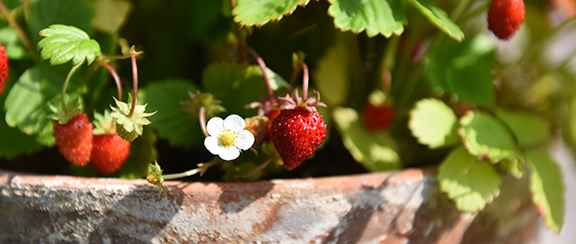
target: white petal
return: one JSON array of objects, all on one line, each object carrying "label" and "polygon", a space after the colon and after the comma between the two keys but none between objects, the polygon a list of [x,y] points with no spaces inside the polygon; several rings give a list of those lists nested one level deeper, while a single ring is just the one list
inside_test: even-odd
[{"label": "white petal", "polygon": [[224,129],[224,121],[222,118],[218,117],[214,117],[210,119],[207,124],[207,131],[210,136],[218,136]]},{"label": "white petal", "polygon": [[245,125],[245,121],[240,116],[233,114],[231,115],[229,115],[224,121],[224,128],[227,129],[231,130],[237,133],[238,133],[244,129]]},{"label": "white petal", "polygon": [[253,144],[255,140],[255,139],[252,133],[246,130],[242,130],[238,135],[238,138],[236,146],[241,149],[244,150],[246,150],[250,148]]},{"label": "white petal", "polygon": [[225,147],[220,151],[219,155],[221,159],[228,161],[236,159],[240,155],[240,151],[236,148],[232,146],[230,147]]},{"label": "white petal", "polygon": [[222,151],[224,147],[220,144],[217,138],[215,137],[210,136],[205,138],[204,143],[205,147],[213,154],[215,155],[219,155]]}]

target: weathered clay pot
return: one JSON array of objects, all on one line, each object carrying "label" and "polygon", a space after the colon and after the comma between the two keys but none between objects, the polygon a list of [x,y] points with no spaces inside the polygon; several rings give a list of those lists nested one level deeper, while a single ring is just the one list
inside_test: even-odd
[{"label": "weathered clay pot", "polygon": [[444,243],[530,243],[533,239],[538,215],[530,201],[526,181],[504,179],[502,192],[494,203],[478,214],[459,213],[444,195],[438,192],[433,170],[410,169],[396,172],[310,179],[276,180],[248,183],[201,183],[172,181],[164,183],[168,191],[160,197],[157,191],[142,180],[128,180],[28,175],[0,171],[0,243]]}]

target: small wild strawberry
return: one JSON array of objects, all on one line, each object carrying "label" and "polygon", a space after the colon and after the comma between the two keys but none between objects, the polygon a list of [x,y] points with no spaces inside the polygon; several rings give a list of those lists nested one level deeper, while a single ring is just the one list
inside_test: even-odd
[{"label": "small wild strawberry", "polygon": [[311,156],[326,137],[326,126],[321,115],[316,110],[317,105],[325,106],[324,104],[317,101],[319,95],[316,91],[309,99],[302,99],[298,97],[297,89],[294,92],[294,98],[290,98],[287,94],[286,98],[281,98],[281,109],[280,113],[274,120],[271,127],[272,131],[272,141],[283,161],[286,169],[291,170],[298,166],[307,158]]},{"label": "small wild strawberry", "polygon": [[126,161],[130,154],[131,142],[123,140],[118,134],[104,134],[100,135],[94,135],[93,142],[93,148],[90,165],[99,172],[105,175],[112,174],[118,171]]},{"label": "small wild strawberry", "polygon": [[89,121],[87,115],[83,113],[78,113],[68,120],[63,124],[58,121],[54,121],[54,130],[53,135],[55,139],[55,143],[62,155],[70,162],[77,166],[86,166],[90,160],[93,144],[93,134],[92,136],[93,125]]},{"label": "small wild strawberry", "polygon": [[395,113],[394,112],[394,108],[390,106],[382,104],[383,105],[375,105],[369,102],[364,106],[364,115],[363,113],[364,122],[368,129],[375,131],[385,130],[391,125],[394,120]]},{"label": "small wild strawberry", "polygon": [[90,161],[90,165],[99,172],[106,175],[116,173],[127,160],[130,154],[131,142],[124,140],[116,133],[113,120],[107,109],[103,115],[95,113],[95,128],[93,132],[94,135],[93,140],[93,147]]},{"label": "small wild strawberry", "polygon": [[503,40],[507,40],[517,31],[518,31],[525,17],[525,6],[523,0],[492,0],[488,12],[488,27],[499,39]]},{"label": "small wild strawberry", "polygon": [[8,65],[8,58],[4,47],[0,42],[0,94],[2,94],[4,85],[6,80],[7,80],[9,68]]}]

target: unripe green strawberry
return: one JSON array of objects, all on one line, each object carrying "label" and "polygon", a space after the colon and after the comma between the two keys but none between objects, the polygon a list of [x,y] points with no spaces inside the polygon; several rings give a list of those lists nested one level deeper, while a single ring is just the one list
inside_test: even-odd
[{"label": "unripe green strawberry", "polygon": [[131,142],[135,140],[139,135],[135,130],[130,131],[130,132],[125,129],[123,124],[120,124],[116,123],[115,125],[117,133],[121,138],[129,142]]},{"label": "unripe green strawberry", "polygon": [[93,133],[92,135],[93,125],[89,121],[87,115],[83,113],[80,113],[75,115],[64,124],[61,124],[57,121],[54,122],[54,130],[53,135],[55,139],[56,146],[58,147],[61,154],[70,162],[77,166],[83,166],[87,165],[90,159],[93,145]]},{"label": "unripe green strawberry", "polygon": [[[156,113],[157,111],[150,113],[145,113],[145,109],[147,105],[135,105],[134,110],[131,109],[132,103],[126,103],[119,101],[114,98],[116,103],[117,107],[110,107],[114,111],[110,114],[115,119],[115,123],[116,131],[120,137],[127,141],[133,142],[138,136],[142,135],[143,126],[151,123],[146,117],[150,116]],[[132,97],[129,98],[132,100]]]},{"label": "unripe green strawberry", "polygon": [[0,42],[0,94],[2,94],[4,85],[6,80],[7,80],[9,68],[8,63],[8,58],[4,47]]}]

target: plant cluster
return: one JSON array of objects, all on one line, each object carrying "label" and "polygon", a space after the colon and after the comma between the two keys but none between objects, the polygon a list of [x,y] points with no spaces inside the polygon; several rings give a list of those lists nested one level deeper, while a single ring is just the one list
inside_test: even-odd
[{"label": "plant cluster", "polygon": [[[576,152],[576,106],[574,76],[568,66],[573,54],[556,63],[543,58],[556,43],[556,37],[576,20],[562,16],[559,24],[550,23],[544,10],[548,1],[532,0],[366,0],[360,1],[252,0],[196,1],[175,3],[158,0],[137,3],[121,0],[41,0],[21,1],[0,1],[3,17],[0,24],[0,65],[0,104],[4,109],[4,119],[0,123],[0,156],[15,162],[25,154],[40,155],[55,144],[75,175],[145,178],[162,192],[164,180],[204,174],[211,168],[220,168],[219,178],[229,181],[261,179],[266,176],[299,176],[381,171],[433,165],[438,168],[439,186],[460,210],[473,213],[481,210],[499,195],[503,176],[529,181],[534,204],[538,206],[549,228],[558,233],[564,221],[564,189],[561,172],[548,148],[560,135]],[[132,77],[131,86],[121,82],[124,77]],[[124,86],[131,90],[127,97],[123,90]],[[127,39],[137,45],[129,47]]]}]

